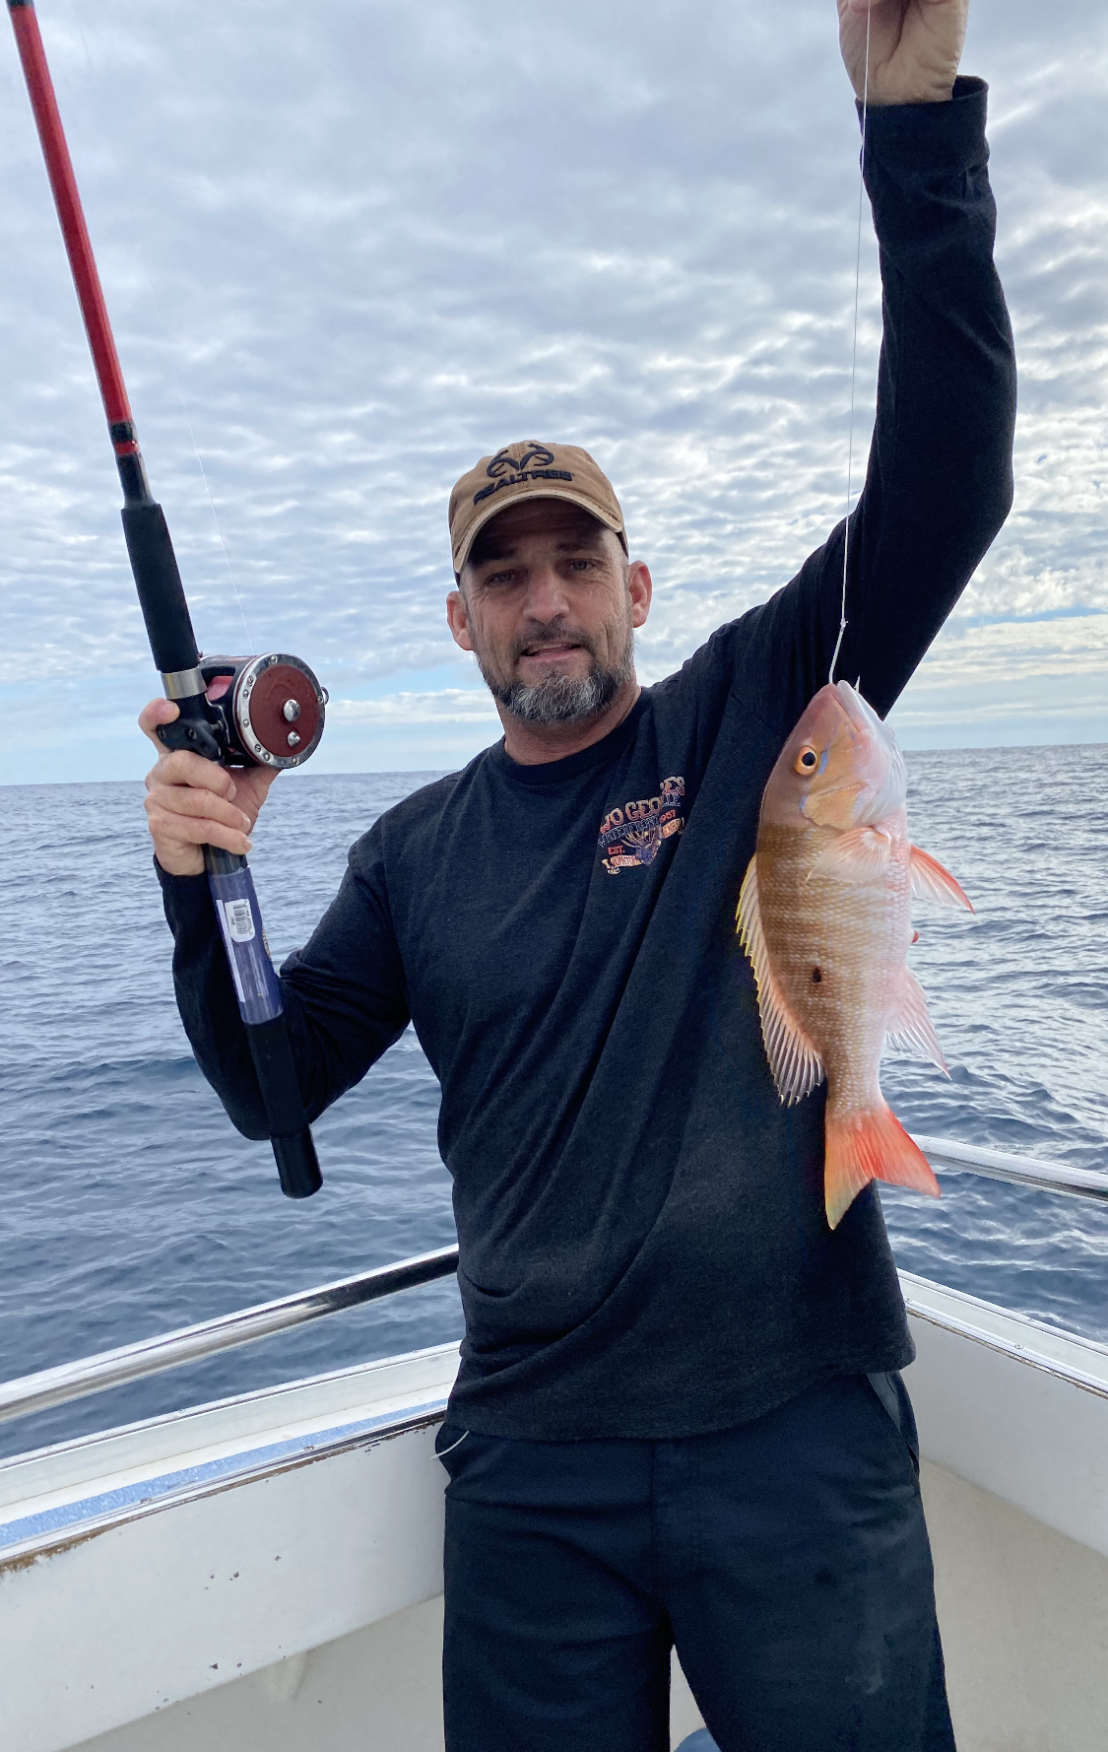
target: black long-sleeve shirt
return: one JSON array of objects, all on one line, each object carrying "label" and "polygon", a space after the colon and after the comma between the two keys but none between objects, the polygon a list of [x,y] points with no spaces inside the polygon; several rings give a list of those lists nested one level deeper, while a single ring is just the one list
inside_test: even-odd
[{"label": "black long-sleeve shirt", "polygon": [[[357,1082],[411,1020],[441,1085],[440,1151],[453,1177],[467,1333],[451,1416],[469,1427],[510,1438],[672,1437],[720,1429],[761,1414],[822,1378],[902,1367],[913,1354],[878,1201],[870,1186],[831,1233],[822,1212],[823,1091],[790,1109],[779,1103],[762,1050],[753,981],[733,928],[737,891],[753,849],[761,791],[785,737],[826,677],[839,623],[843,526],[770,601],[721,629],[673,676],[646,691],[620,728],[584,752],[545,765],[519,766],[499,745],[388,811],[354,847],[341,889],[309,942],[281,971],[303,1096],[313,1116]],[[1014,376],[1010,328],[992,260],[994,208],[987,181],[984,85],[962,78],[950,103],[870,111],[866,173],[880,246],[885,308],[877,419],[865,487],[851,527],[847,633],[839,666],[884,714],[894,702],[1001,524],[1010,506]],[[163,879],[181,1013],[203,1070],[247,1135],[266,1135],[260,1100],[204,878]]]}]

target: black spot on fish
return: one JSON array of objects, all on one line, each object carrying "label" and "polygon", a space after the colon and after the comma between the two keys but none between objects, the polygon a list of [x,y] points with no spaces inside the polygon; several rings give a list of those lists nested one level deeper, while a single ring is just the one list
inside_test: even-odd
[{"label": "black spot on fish", "polygon": [[813,983],[821,983],[822,979],[822,974],[820,966],[813,967],[812,978]]},{"label": "black spot on fish", "polygon": [[833,1585],[835,1581],[835,1577],[832,1571],[827,1568],[822,1568],[815,1573],[814,1580],[816,1584],[822,1586]]}]

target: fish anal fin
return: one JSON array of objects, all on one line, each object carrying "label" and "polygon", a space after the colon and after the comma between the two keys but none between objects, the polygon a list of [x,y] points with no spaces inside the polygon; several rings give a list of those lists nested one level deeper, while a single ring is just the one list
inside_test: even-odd
[{"label": "fish anal fin", "polygon": [[888,1108],[884,1107],[836,1116],[829,1107],[825,1120],[825,1207],[829,1226],[834,1230],[856,1196],[872,1180],[877,1179],[939,1198],[940,1189],[928,1161]]},{"label": "fish anal fin", "polygon": [[910,853],[911,890],[914,897],[928,899],[947,905],[959,905],[974,913],[972,904],[955,878],[935,859],[913,844]]},{"label": "fish anal fin", "polygon": [[902,971],[902,980],[896,1009],[889,1017],[886,1024],[886,1035],[892,1044],[914,1052],[930,1061],[945,1074],[949,1074],[945,1058],[928,1010],[925,994],[911,970],[905,966]]},{"label": "fish anal fin", "polygon": [[774,1082],[782,1102],[791,1105],[803,1099],[823,1080],[824,1068],[819,1054],[791,1013],[772,968],[763,930],[758,890],[757,861],[755,856],[748,866],[741,889],[737,912],[738,929],[742,945],[752,964],[756,985],[763,1042]]},{"label": "fish anal fin", "polygon": [[892,852],[892,837],[887,831],[875,826],[863,826],[838,834],[814,861],[810,874],[818,874],[849,883],[864,883],[881,878],[887,872]]}]

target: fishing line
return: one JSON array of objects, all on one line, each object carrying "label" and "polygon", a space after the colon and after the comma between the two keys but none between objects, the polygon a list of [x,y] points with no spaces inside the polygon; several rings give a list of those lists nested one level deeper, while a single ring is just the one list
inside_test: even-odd
[{"label": "fishing line", "polygon": [[178,397],[192,443],[208,499],[229,577],[246,636],[246,649],[252,652],[255,648],[239,589],[201,453],[194,429],[189,408],[177,369],[173,348],[163,310],[159,302],[143,246],[139,240],[138,249],[150,292],[152,304],[159,314],[166,350]]},{"label": "fishing line", "polygon": [[[162,344],[171,369],[177,394],[204,485],[232,589],[245,632],[247,651],[254,651],[255,647],[218,513],[178,371],[168,323],[156,290],[142,241],[137,239],[137,248],[150,293],[151,304],[162,332]],[[79,31],[89,71],[95,74],[97,69],[90,52],[77,0],[68,0],[69,8]]]},{"label": "fishing line", "polygon": [[77,26],[84,51],[86,63],[90,71],[93,70],[93,64],[80,15],[74,0],[68,0],[68,9],[71,13]]},{"label": "fishing line", "polygon": [[840,623],[829,670],[828,681],[832,685],[847,623],[846,605],[852,510],[852,473],[860,296],[860,277],[865,186],[864,177],[866,157],[872,1],[866,13],[865,59],[861,123],[862,137],[859,179],[851,377],[848,440],[848,457]]}]

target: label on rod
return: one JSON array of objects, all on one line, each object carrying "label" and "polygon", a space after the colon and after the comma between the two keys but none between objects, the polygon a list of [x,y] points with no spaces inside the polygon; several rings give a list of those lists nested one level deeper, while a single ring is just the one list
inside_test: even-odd
[{"label": "label on rod", "polygon": [[255,1024],[273,1020],[284,1011],[280,987],[267,950],[251,873],[246,868],[226,874],[209,873],[209,883],[236,990],[240,1011],[245,1022]]}]

